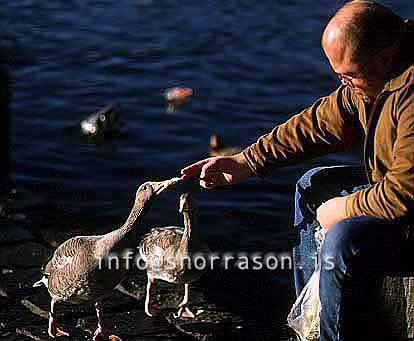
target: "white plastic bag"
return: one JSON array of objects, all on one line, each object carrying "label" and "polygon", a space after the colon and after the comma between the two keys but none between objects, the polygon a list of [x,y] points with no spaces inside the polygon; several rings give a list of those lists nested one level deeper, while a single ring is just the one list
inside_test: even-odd
[{"label": "white plastic bag", "polygon": [[287,318],[288,325],[304,340],[315,340],[319,338],[320,313],[321,307],[319,296],[319,289],[320,267],[318,267],[314,272],[306,285],[295,302]]},{"label": "white plastic bag", "polygon": [[[298,334],[303,341],[314,340],[319,339],[320,333],[320,319],[321,305],[319,295],[320,263],[320,261],[318,261],[317,267],[307,283],[296,300],[287,318],[288,325]],[[324,238],[324,233],[323,229],[320,229],[315,232],[315,238],[319,255]]]}]

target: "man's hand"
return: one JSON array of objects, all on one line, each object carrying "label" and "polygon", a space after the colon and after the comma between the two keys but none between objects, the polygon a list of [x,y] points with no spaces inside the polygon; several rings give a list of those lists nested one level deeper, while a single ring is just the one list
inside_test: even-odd
[{"label": "man's hand", "polygon": [[183,181],[200,174],[200,186],[204,188],[212,188],[221,186],[234,184],[254,174],[249,167],[242,153],[236,155],[227,157],[214,157],[202,160],[188,166],[181,170]]},{"label": "man's hand", "polygon": [[330,229],[334,224],[346,218],[345,208],[346,196],[344,197],[335,197],[325,202],[317,208],[317,219],[322,228],[326,231]]}]

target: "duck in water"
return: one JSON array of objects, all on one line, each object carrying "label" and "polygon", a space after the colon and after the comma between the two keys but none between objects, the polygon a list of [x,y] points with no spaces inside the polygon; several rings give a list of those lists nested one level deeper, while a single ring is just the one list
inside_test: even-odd
[{"label": "duck in water", "polygon": [[[78,304],[95,301],[96,312],[98,320],[98,327],[94,333],[93,340],[103,340],[102,311],[101,300],[111,292],[121,281],[129,268],[128,262],[130,258],[122,260],[123,255],[130,250],[135,250],[138,231],[142,224],[143,218],[148,211],[154,198],[173,185],[179,182],[181,178],[172,178],[172,179],[160,182],[146,182],[137,189],[134,205],[125,223],[117,229],[104,235],[78,236],[71,238],[60,245],[46,262],[43,267],[43,278],[32,286],[46,285],[52,299],[50,308],[48,333],[52,338],[62,336],[70,336],[67,332],[61,330],[55,326],[55,303],[62,301]],[[113,269],[107,259],[111,255],[115,255],[119,261]]]},{"label": "duck in water", "polygon": [[188,309],[189,295],[189,283],[199,279],[203,273],[203,270],[195,269],[191,263],[191,257],[199,255],[204,257],[210,251],[199,235],[196,224],[195,213],[195,206],[189,193],[181,194],[179,210],[182,214],[184,219],[184,228],[175,226],[161,227],[152,229],[150,233],[146,234],[140,244],[139,249],[140,255],[146,263],[147,269],[147,285],[145,305],[145,311],[148,316],[152,317],[154,314],[150,308],[151,287],[155,279],[163,280],[172,283],[184,284],[184,297],[182,301],[179,305],[179,309],[176,317],[194,318],[203,311],[199,311],[195,314]]},{"label": "duck in water", "polygon": [[239,147],[225,147],[221,137],[220,136],[216,134],[212,134],[210,138],[210,145],[209,154],[211,157],[218,156],[229,156],[237,154],[241,152],[241,148]]},{"label": "duck in water", "polygon": [[120,129],[120,116],[119,105],[112,103],[114,104],[109,104],[95,113],[82,120],[80,124],[81,131],[83,135],[91,137],[102,136],[111,134],[115,134],[119,133]]}]

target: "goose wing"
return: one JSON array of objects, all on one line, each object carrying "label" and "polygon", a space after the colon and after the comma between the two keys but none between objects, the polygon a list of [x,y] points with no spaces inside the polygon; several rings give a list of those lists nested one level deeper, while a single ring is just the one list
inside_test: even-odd
[{"label": "goose wing", "polygon": [[86,250],[92,257],[96,238],[91,237],[87,236],[78,236],[70,239],[62,243],[46,261],[43,266],[43,271],[45,275],[49,275],[57,271],[64,269],[68,265],[73,264],[76,259],[85,255]]},{"label": "goose wing", "polygon": [[98,237],[92,236],[77,236],[66,241],[57,248],[48,262],[44,265],[44,274],[48,279],[48,288],[51,295],[61,299],[68,299],[72,296],[82,294],[77,292],[87,285],[89,276],[98,266],[98,260],[94,255],[95,245]]},{"label": "goose wing", "polygon": [[140,244],[139,248],[141,257],[145,260],[148,260],[148,257],[155,256],[161,257],[167,252],[172,251],[177,249],[180,243],[183,233],[183,228],[175,226],[170,226],[164,227],[153,228],[150,233],[146,234]]},{"label": "goose wing", "polygon": [[146,264],[148,276],[174,283],[177,281],[177,277],[182,268],[178,250],[183,233],[183,228],[172,226],[168,227],[156,228],[145,236],[140,244],[139,251],[142,258]]}]

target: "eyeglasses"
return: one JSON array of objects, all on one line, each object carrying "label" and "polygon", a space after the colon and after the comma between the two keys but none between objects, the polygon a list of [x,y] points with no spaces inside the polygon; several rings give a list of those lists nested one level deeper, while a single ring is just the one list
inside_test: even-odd
[{"label": "eyeglasses", "polygon": [[340,80],[343,85],[353,87],[353,85],[352,81],[355,79],[362,78],[364,74],[366,67],[375,59],[375,55],[373,58],[368,58],[368,59],[360,68],[359,66],[359,71],[346,74],[336,73],[337,76]]}]

